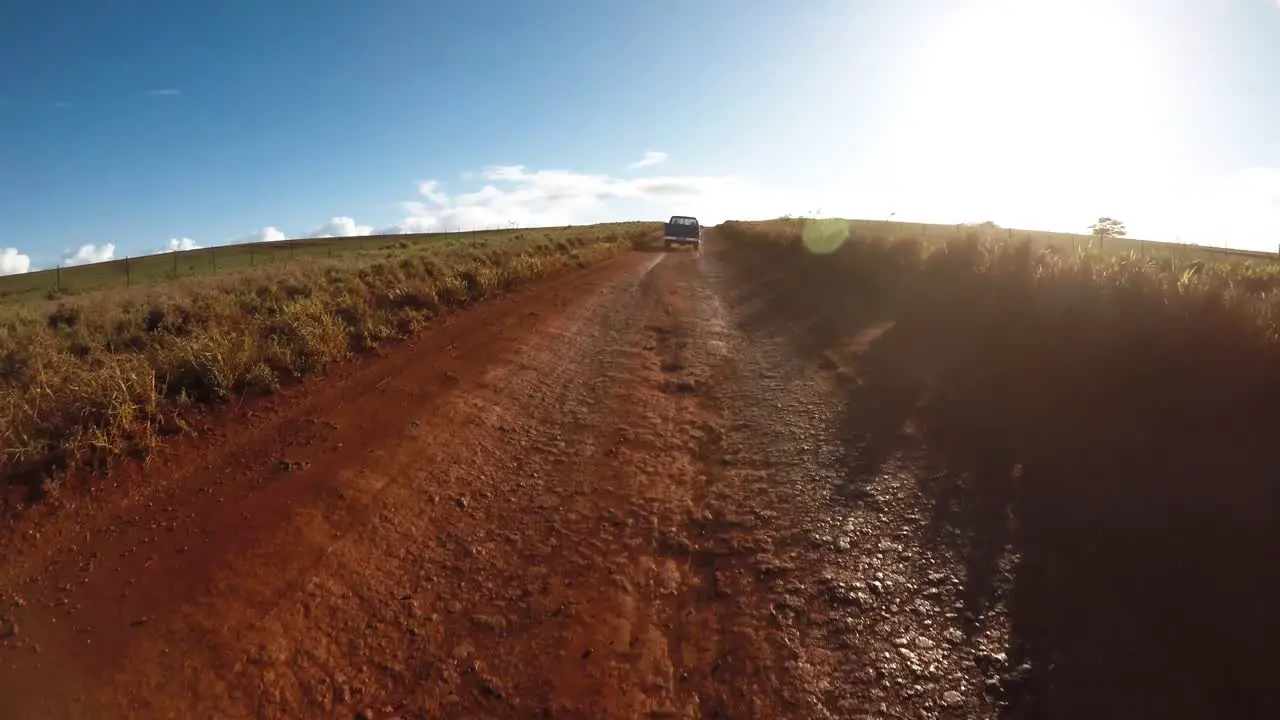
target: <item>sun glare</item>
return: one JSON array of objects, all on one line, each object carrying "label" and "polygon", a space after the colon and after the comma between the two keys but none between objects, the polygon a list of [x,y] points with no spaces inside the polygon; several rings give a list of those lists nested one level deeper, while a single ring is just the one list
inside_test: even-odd
[{"label": "sun glare", "polygon": [[1145,43],[1142,20],[1102,0],[1061,3],[1028,2],[1024,0],[977,0],[961,11],[938,17],[924,35],[917,63],[909,75],[906,106],[878,162],[890,176],[897,172],[904,197],[901,209],[913,203],[930,207],[926,212],[959,220],[1016,207],[1026,223],[1057,223],[1068,208],[1063,195],[1070,194],[1082,206],[1099,205],[1128,185],[1120,171],[1159,172],[1164,146],[1161,129],[1163,99],[1155,51]]}]

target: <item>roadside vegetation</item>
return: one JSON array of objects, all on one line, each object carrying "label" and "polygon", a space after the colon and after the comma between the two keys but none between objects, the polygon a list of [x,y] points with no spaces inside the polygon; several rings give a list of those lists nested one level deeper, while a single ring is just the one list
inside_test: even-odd
[{"label": "roadside vegetation", "polygon": [[[409,336],[448,309],[477,302],[538,278],[589,265],[623,249],[651,241],[659,225],[649,223],[622,223],[561,229],[537,229],[459,236],[403,236],[371,247],[366,240],[342,238],[307,242],[318,256],[286,262],[217,275],[0,307],[0,499],[28,501],[56,489],[61,472],[80,467],[103,471],[122,456],[146,457],[163,435],[183,432],[187,411],[273,390],[349,357]],[[219,248],[223,258],[249,258],[250,248]],[[351,250],[351,244],[362,242],[371,250]],[[102,269],[76,268],[95,277]]]},{"label": "roadside vegetation", "polygon": [[[717,231],[735,270],[765,279],[772,308],[783,310],[798,348],[844,365],[850,483],[873,498],[877,477],[895,464],[915,464],[923,493],[933,503],[939,543],[955,550],[967,566],[968,613],[981,614],[998,605],[1010,616],[1010,665],[1021,680],[1002,691],[1014,717],[1250,717],[1263,715],[1272,682],[1270,659],[1280,638],[1280,617],[1273,608],[1280,581],[1280,456],[1280,265],[1262,258],[1218,263],[1186,259],[1175,246],[1170,253],[1053,247],[960,228],[944,239],[881,235],[844,221],[781,220],[761,223],[725,223]],[[870,327],[884,332],[868,345],[852,349],[849,341]]]}]

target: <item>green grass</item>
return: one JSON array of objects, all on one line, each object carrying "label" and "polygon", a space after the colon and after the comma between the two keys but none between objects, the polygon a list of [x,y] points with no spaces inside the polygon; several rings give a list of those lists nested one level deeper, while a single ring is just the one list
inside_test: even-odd
[{"label": "green grass", "polygon": [[511,229],[488,231],[291,240],[242,244],[159,254],[9,276],[0,276],[0,302],[27,302],[111,289],[149,286],[186,278],[232,273],[312,260],[335,260],[363,262],[369,257],[407,251],[444,251],[458,246],[483,247],[539,233],[571,237],[582,231],[592,232],[596,229],[571,227],[533,230]]},{"label": "green grass", "polygon": [[[20,482],[37,491],[49,476],[81,466],[104,469],[122,455],[146,456],[164,434],[181,431],[188,410],[274,389],[346,358],[412,335],[431,319],[457,306],[483,300],[540,277],[579,268],[651,239],[659,230],[653,223],[622,223],[584,227],[509,231],[471,235],[319,240],[295,244],[292,262],[285,262],[286,245],[270,245],[277,261],[257,267],[261,246],[218,249],[240,268],[166,283],[162,259],[154,260],[136,286],[94,292],[89,289],[113,283],[113,272],[93,265],[66,272],[85,293],[65,299],[8,304],[0,310],[0,466],[7,483]],[[199,259],[204,250],[179,256]]]}]

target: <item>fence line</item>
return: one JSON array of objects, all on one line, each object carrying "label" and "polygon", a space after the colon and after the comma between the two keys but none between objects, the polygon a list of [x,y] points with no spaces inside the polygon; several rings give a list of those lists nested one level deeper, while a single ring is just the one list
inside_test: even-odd
[{"label": "fence line", "polygon": [[333,259],[336,255],[381,250],[399,249],[403,243],[419,244],[450,237],[474,237],[481,234],[501,236],[520,233],[572,229],[574,225],[524,228],[512,224],[459,229],[442,228],[433,232],[324,238],[301,238],[200,248],[116,259],[95,263],[63,266],[0,277],[0,300],[55,298],[67,292],[83,292],[153,284],[157,281],[209,275],[300,260]]},{"label": "fence line", "polygon": [[[337,238],[302,238],[182,250],[81,265],[54,268],[0,277],[0,300],[50,298],[66,293],[150,284],[156,281],[208,275],[305,259],[332,259],[337,254],[395,248],[406,242],[417,243],[454,236],[470,236],[571,229],[574,225],[524,228],[510,224],[465,229],[444,227],[432,232],[405,234],[384,234]],[[850,225],[895,236],[918,234],[922,240],[943,240],[972,231],[993,239],[1001,235],[1010,240],[1027,239],[1036,247],[1055,246],[1070,250],[1098,247],[1116,251],[1133,250],[1144,257],[1149,253],[1179,256],[1187,259],[1274,260],[1280,257],[1275,253],[1131,238],[1100,237],[1086,234],[911,222],[895,220],[849,220]]]},{"label": "fence line", "polygon": [[1125,237],[1105,237],[1088,234],[992,227],[962,224],[958,225],[910,222],[894,220],[849,220],[852,226],[874,231],[880,229],[894,236],[918,233],[922,240],[933,238],[941,240],[950,237],[958,237],[966,232],[973,232],[991,239],[1028,240],[1036,247],[1054,246],[1074,251],[1096,247],[1119,252],[1134,250],[1144,257],[1149,253],[1202,258],[1219,258],[1231,260],[1280,260],[1280,253]]}]

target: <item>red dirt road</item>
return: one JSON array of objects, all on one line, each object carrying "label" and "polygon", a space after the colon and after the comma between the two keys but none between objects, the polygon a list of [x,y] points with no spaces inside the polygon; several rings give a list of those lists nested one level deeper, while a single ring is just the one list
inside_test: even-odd
[{"label": "red dirt road", "polygon": [[713,240],[705,252],[633,253],[457,314],[413,343],[347,366],[282,395],[230,411],[199,437],[177,441],[144,474],[125,469],[101,490],[48,518],[23,520],[0,563],[0,617],[17,631],[0,638],[0,718],[417,718],[982,717],[995,713],[983,694],[981,660],[997,638],[961,633],[953,563],[922,544],[923,513],[905,475],[874,502],[851,503],[839,492],[846,463],[826,371],[799,363],[756,317],[750,283],[725,271]]}]

